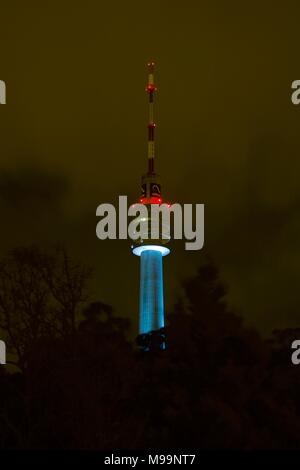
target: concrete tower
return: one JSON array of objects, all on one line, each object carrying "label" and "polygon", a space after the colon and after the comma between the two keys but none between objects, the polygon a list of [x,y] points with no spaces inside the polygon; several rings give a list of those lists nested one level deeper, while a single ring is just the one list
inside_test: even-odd
[{"label": "concrete tower", "polygon": [[[170,249],[164,245],[169,241],[161,236],[163,228],[159,232],[159,238],[151,239],[151,233],[148,233],[143,239],[139,239],[132,247],[133,254],[140,257],[140,297],[139,320],[139,334],[137,341],[141,349],[145,351],[165,348],[164,315],[163,269],[163,257],[170,253]],[[147,206],[148,212],[148,221],[150,222],[151,205],[156,204],[162,204],[161,188],[159,177],[155,172],[154,165],[155,154],[154,139],[154,133],[156,125],[154,121],[154,94],[157,88],[154,83],[154,62],[148,63],[148,83],[146,88],[149,98],[148,146],[148,170],[146,174],[142,176],[141,196],[139,202]],[[169,228],[165,228],[167,233]]]}]

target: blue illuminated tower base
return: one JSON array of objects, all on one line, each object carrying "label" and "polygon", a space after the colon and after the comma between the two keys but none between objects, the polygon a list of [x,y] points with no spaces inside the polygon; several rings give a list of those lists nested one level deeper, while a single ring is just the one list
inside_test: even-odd
[{"label": "blue illuminated tower base", "polygon": [[139,330],[139,334],[144,334],[164,327],[164,305],[163,292],[162,255],[160,251],[152,250],[151,248],[142,252],[140,258],[140,307]]},{"label": "blue illuminated tower base", "polygon": [[168,254],[170,250],[164,246],[156,245],[141,245],[133,249],[133,253],[140,257],[140,301],[139,324],[139,332],[138,343],[141,349],[145,351],[156,349],[165,349],[164,314],[163,272],[163,267],[162,258]]}]

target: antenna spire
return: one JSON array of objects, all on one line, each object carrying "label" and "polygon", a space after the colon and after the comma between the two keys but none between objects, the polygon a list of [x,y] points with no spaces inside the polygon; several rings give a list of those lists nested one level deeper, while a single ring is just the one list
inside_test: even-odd
[{"label": "antenna spire", "polygon": [[148,83],[146,89],[149,96],[149,111],[148,134],[148,174],[154,174],[154,158],[155,154],[154,141],[154,132],[156,125],[154,121],[154,93],[157,89],[154,83],[154,70],[155,64],[152,60],[148,64]]}]

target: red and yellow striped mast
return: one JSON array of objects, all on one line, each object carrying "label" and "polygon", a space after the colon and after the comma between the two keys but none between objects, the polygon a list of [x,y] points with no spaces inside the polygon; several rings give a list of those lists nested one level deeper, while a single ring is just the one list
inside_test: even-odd
[{"label": "red and yellow striped mast", "polygon": [[155,149],[155,129],[156,125],[154,121],[154,94],[157,88],[154,82],[154,71],[155,63],[151,60],[148,64],[148,82],[146,88],[149,99],[149,109],[148,132],[148,171],[142,178],[142,192],[140,202],[146,204],[162,204],[161,192],[161,188],[159,180],[159,176],[155,173],[154,167]]},{"label": "red and yellow striped mast", "polygon": [[148,63],[148,83],[146,89],[148,93],[149,97],[149,111],[148,134],[148,174],[154,174],[154,159],[155,155],[154,134],[156,125],[154,121],[154,94],[157,89],[154,83],[154,71],[155,63],[152,61]]}]

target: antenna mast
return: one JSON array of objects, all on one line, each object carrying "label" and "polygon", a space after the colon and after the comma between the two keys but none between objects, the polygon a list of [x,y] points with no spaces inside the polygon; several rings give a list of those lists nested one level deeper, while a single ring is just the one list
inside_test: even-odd
[{"label": "antenna mast", "polygon": [[154,174],[154,158],[155,154],[154,141],[154,133],[156,125],[154,121],[154,93],[157,89],[154,83],[154,71],[155,63],[152,61],[148,63],[148,83],[146,89],[149,96],[149,111],[148,134],[148,175]]}]

